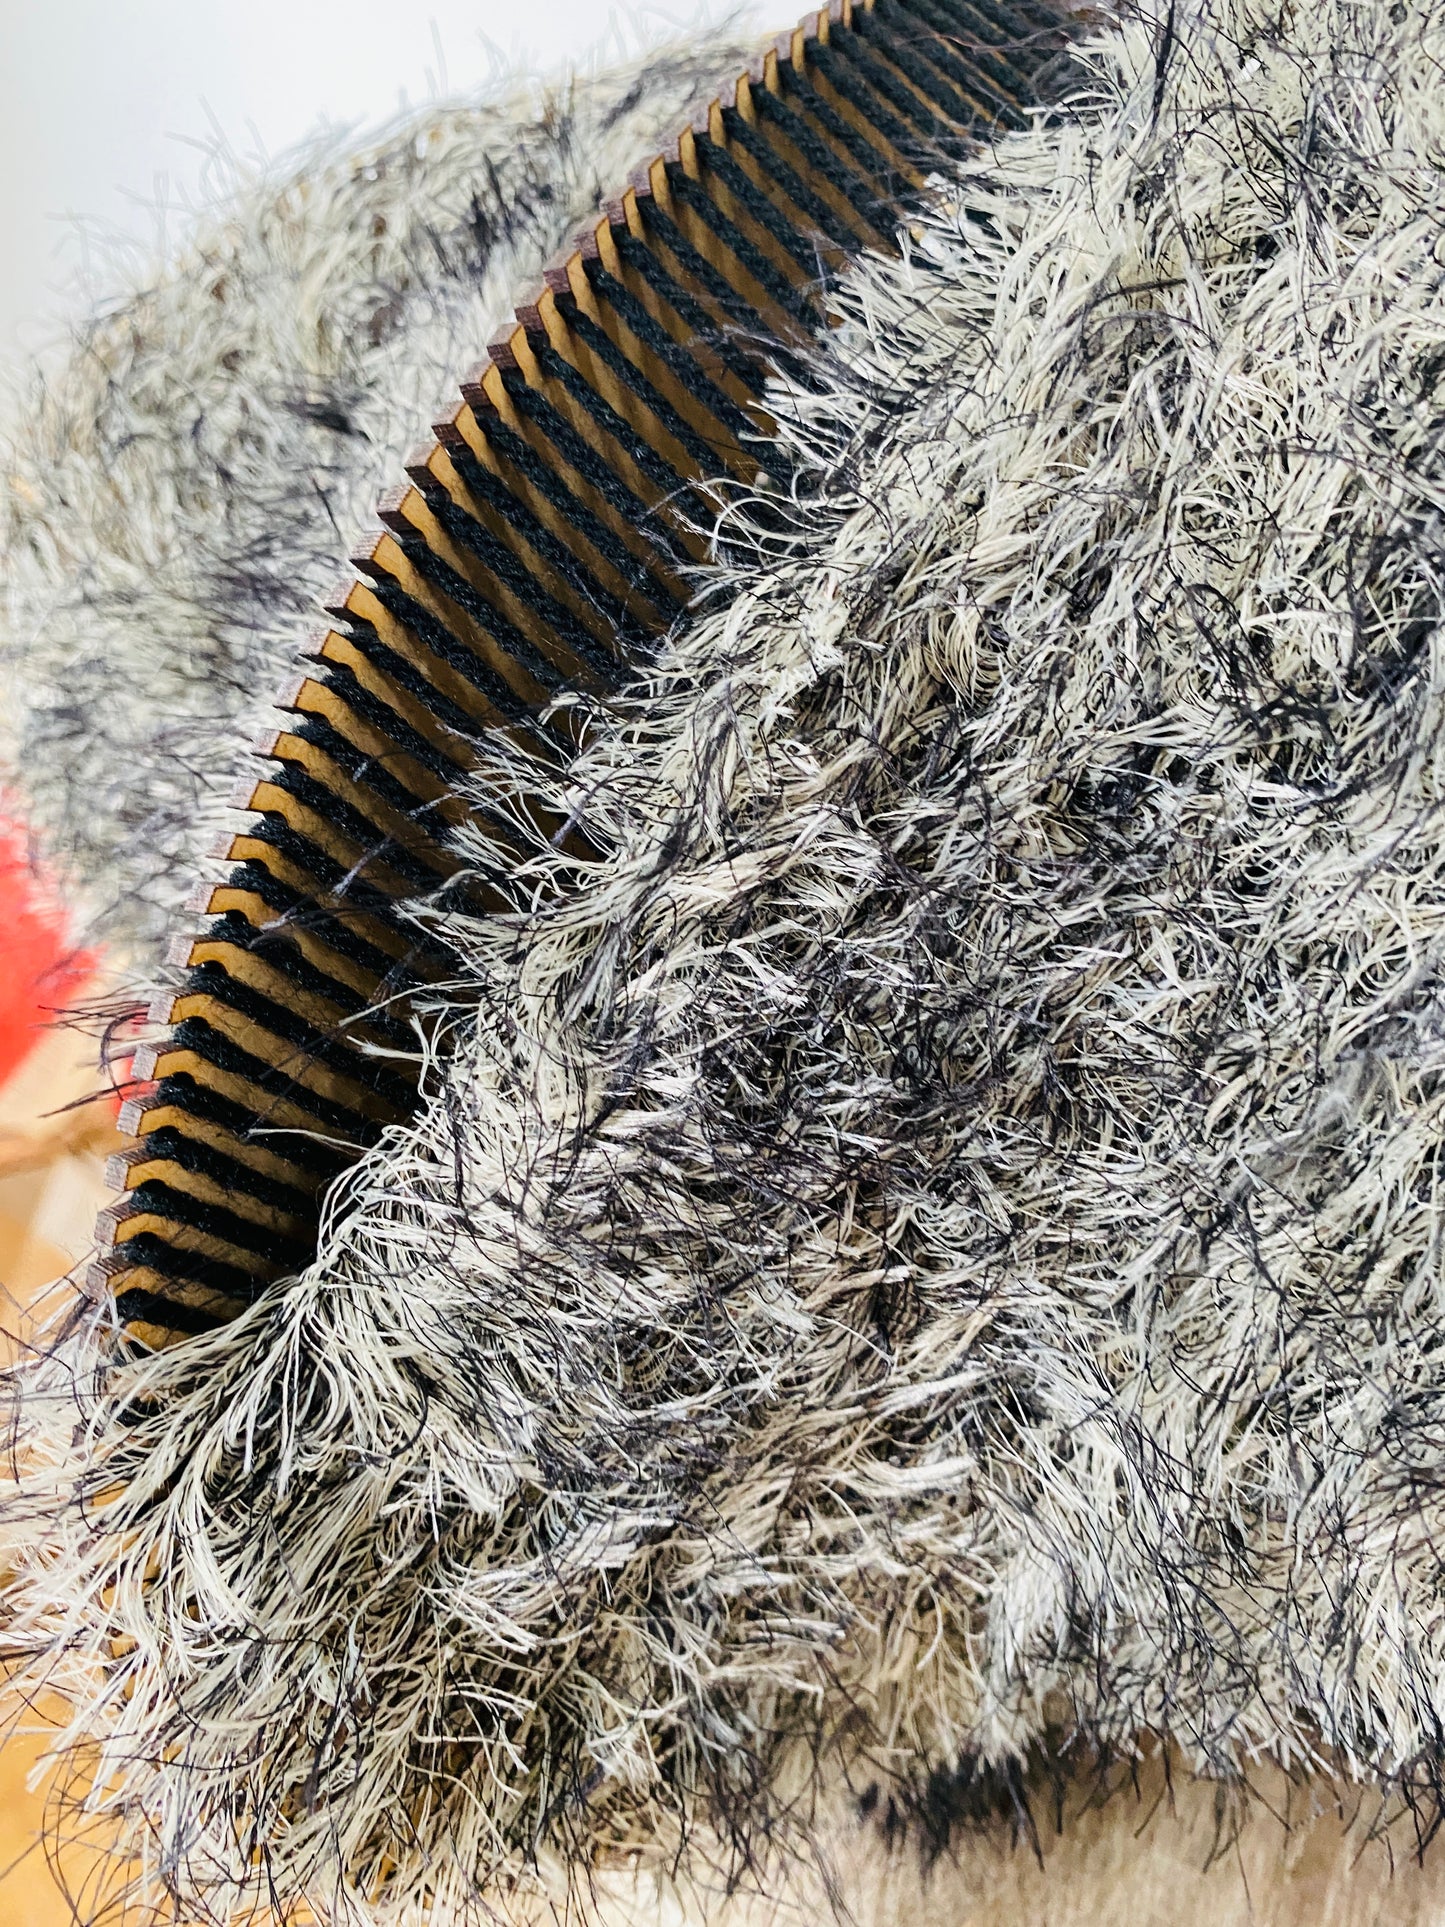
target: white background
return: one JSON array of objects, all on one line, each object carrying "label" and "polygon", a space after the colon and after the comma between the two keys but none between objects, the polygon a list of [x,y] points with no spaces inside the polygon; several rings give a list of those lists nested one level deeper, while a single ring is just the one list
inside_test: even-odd
[{"label": "white background", "polygon": [[595,0],[193,0],[0,0],[0,369],[10,386],[30,354],[51,352],[80,302],[142,279],[165,239],[185,226],[186,211],[224,191],[228,178],[273,160],[323,125],[376,126],[404,106],[471,90],[509,68],[549,69],[568,61],[614,57],[698,19],[739,11],[722,0],[667,0],[630,9]]}]

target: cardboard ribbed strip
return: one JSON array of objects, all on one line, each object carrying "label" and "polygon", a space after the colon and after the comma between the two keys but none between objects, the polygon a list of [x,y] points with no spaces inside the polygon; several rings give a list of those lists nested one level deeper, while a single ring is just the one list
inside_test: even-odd
[{"label": "cardboard ribbed strip", "polygon": [[1038,9],[950,0],[837,0],[776,42],[555,260],[378,507],[380,527],[325,605],[333,624],[309,637],[307,669],[277,701],[289,720],[258,745],[267,769],[237,800],[253,821],[220,852],[233,868],[192,900],[205,927],[171,946],[185,982],[150,1012],[160,1037],[139,1050],[121,1127],[134,1141],[110,1162],[117,1199],[100,1217],[92,1289],[113,1293],[121,1319],[151,1339],[199,1331],[232,1315],[314,1252],[321,1192],[415,1097],[403,1065],[417,1044],[408,1009],[419,990],[446,981],[452,958],[405,913],[408,899],[488,905],[485,880],[460,875],[447,838],[467,812],[460,796],[482,735],[505,730],[528,755],[555,764],[576,748],[575,723],[553,700],[569,688],[604,694],[687,605],[687,568],[706,556],[710,491],[723,484],[765,495],[789,482],[763,399],[770,374],[790,368],[827,319],[823,287],[853,253],[890,242],[930,163],[989,124],[1017,125],[1030,99],[1030,76],[1061,44],[1058,22]]}]

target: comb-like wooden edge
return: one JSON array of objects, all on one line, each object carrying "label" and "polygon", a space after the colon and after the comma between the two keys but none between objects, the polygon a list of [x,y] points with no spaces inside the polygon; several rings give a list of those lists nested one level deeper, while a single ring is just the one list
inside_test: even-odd
[{"label": "comb-like wooden edge", "polygon": [[[788,485],[765,404],[765,383],[826,324],[825,274],[865,247],[886,248],[934,158],[988,126],[1020,122],[1031,100],[1030,76],[1066,42],[1062,21],[1028,0],[836,0],[772,43],[554,258],[378,505],[379,527],[322,605],[332,622],[307,636],[307,663],[277,699],[282,722],[257,745],[258,774],[232,802],[253,819],[222,846],[230,874],[198,888],[189,907],[204,924],[170,946],[183,983],[154,1007],[120,1122],[130,1140],[106,1167],[117,1198],[100,1216],[88,1284],[142,1340],[161,1344],[227,1320],[314,1253],[321,1192],[415,1101],[413,1006],[456,967],[444,944],[407,915],[407,903],[451,897],[484,914],[500,898],[451,851],[449,832],[474,813],[460,793],[486,733],[504,731],[527,754],[554,764],[577,747],[575,708],[551,705],[569,689],[603,696],[686,606],[688,569],[706,555],[708,508],[718,485],[761,492]],[[499,867],[509,859],[505,827],[494,824]]]}]

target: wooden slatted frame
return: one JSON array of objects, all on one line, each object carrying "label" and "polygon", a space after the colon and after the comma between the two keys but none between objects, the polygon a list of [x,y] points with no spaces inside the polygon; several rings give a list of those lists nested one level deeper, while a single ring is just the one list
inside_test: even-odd
[{"label": "wooden slatted frame", "polygon": [[162,1035],[139,1050],[120,1128],[133,1139],[108,1167],[118,1198],[100,1217],[90,1290],[113,1295],[120,1318],[147,1342],[165,1342],[229,1318],[314,1249],[319,1198],[328,1181],[407,1108],[408,998],[446,978],[452,960],[404,914],[407,898],[459,888],[485,909],[485,889],[459,872],[446,838],[467,812],[457,790],[488,731],[505,731],[529,754],[556,762],[577,747],[576,721],[546,705],[569,685],[602,694],[625,676],[629,654],[661,637],[687,599],[687,568],[708,551],[700,508],[718,483],[766,489],[776,462],[763,384],[826,323],[824,277],[862,247],[886,247],[937,153],[1018,112],[1035,69],[1064,43],[1059,20],[1027,0],[835,0],[766,50],[543,271],[542,284],[495,340],[377,508],[381,526],[324,605],[333,623],[309,636],[309,665],[276,704],[291,720],[256,746],[270,766],[237,800],[256,820],[225,846],[232,873],[192,899],[206,926],[170,948],[187,981],[150,1012]]}]

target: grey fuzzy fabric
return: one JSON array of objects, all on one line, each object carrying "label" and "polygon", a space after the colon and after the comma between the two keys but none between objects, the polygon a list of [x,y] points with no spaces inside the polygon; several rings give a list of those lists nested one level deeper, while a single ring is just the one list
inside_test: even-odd
[{"label": "grey fuzzy fabric", "polygon": [[149,974],[208,848],[232,820],[226,809],[319,596],[341,573],[350,546],[374,524],[374,501],[549,256],[748,56],[736,30],[718,28],[685,45],[660,46],[634,65],[415,113],[363,146],[337,143],[221,207],[178,258],[84,329],[64,367],[39,390],[0,458],[0,757],[95,937],[127,968]]},{"label": "grey fuzzy fabric", "polygon": [[[906,1809],[984,1765],[1007,1776],[1036,1748],[1129,1751],[1157,1734],[1199,1771],[1236,1779],[1256,1756],[1347,1774],[1432,1812],[1440,1786],[1445,1649],[1445,1342],[1440,1147],[1445,1116],[1445,657],[1440,394],[1445,364],[1445,22],[1431,0],[1332,0],[1304,9],[1211,0],[1100,32],[1080,99],[959,171],[897,261],[859,266],[814,388],[777,403],[805,472],[791,541],[732,539],[711,591],[551,798],[586,824],[595,861],[537,846],[503,916],[445,921],[467,972],[436,1017],[422,1111],[336,1189],[317,1262],[222,1331],[113,1365],[99,1314],[29,1374],[19,1520],[45,1522],[16,1610],[37,1677],[72,1682],[76,1739],[100,1746],[91,1800],[144,1840],[151,1889],[227,1922],[268,1897],[334,1922],[480,1922],[530,1883],[588,1910],[589,1873],[614,1848],[769,1878],[770,1856],[806,1850],[819,1787]],[[541,781],[496,758],[483,787]]]}]

